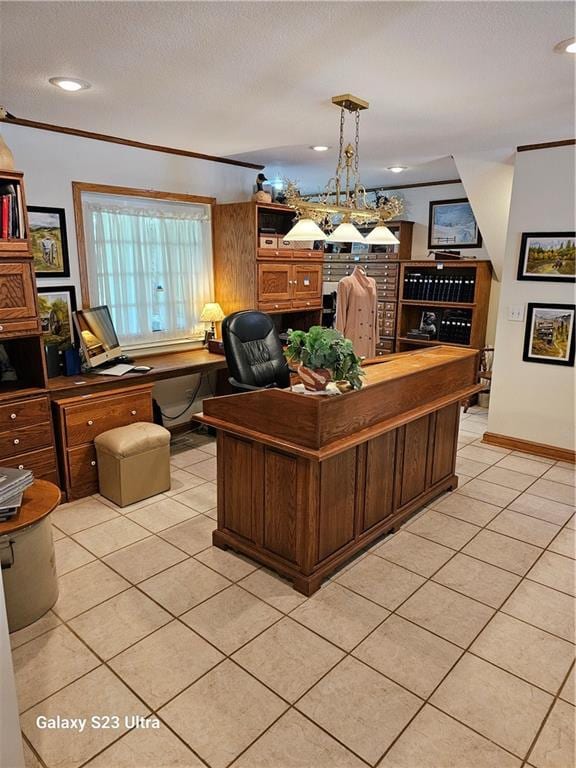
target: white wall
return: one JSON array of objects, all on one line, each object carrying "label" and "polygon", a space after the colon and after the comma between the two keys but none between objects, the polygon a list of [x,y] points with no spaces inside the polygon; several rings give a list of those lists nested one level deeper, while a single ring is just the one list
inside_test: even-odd
[{"label": "white wall", "polygon": [[[203,160],[178,156],[67,135],[4,124],[0,127],[1,133],[14,155],[16,168],[24,172],[27,204],[65,208],[71,271],[71,277],[67,279],[42,279],[37,282],[40,286],[75,285],[77,301],[80,305],[80,288],[75,226],[72,196],[72,181],[77,181],[192,194],[216,197],[219,202],[239,201],[249,199],[257,171]],[[196,384],[196,377],[181,377],[155,386],[154,393],[164,411],[172,416],[182,410]],[[189,412],[179,421],[189,420]],[[193,144],[193,129],[191,129],[191,144]]]},{"label": "white wall", "polygon": [[576,153],[573,146],[517,153],[516,160],[497,329],[491,400],[488,428],[490,432],[568,449],[574,449],[574,368],[536,363],[522,362],[525,322],[508,321],[509,305],[525,305],[529,302],[544,302],[574,304],[574,285],[549,282],[517,281],[516,276],[522,232],[573,231],[575,227],[575,170]]}]

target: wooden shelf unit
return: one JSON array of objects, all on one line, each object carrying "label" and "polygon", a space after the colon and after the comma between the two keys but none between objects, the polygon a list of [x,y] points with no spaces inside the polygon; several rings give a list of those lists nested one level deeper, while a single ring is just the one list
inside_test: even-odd
[{"label": "wooden shelf unit", "polygon": [[[322,316],[322,251],[309,248],[291,248],[282,243],[282,236],[293,226],[294,210],[284,205],[244,202],[217,204],[213,209],[215,297],[226,314],[247,309],[258,309],[270,313],[280,331],[290,328],[306,330],[311,326],[320,324]],[[276,234],[262,233],[262,228],[274,229]]]},{"label": "wooden shelf unit", "polygon": [[[396,351],[400,352],[417,347],[433,346],[438,344],[479,349],[484,348],[492,277],[491,262],[482,260],[442,261],[412,261],[400,265],[400,296],[396,332]],[[437,313],[438,338],[429,340],[407,338],[408,331],[419,329],[422,313],[428,309]],[[458,322],[463,323],[462,330],[458,330],[459,337],[450,338],[450,325]],[[467,301],[457,301],[458,294]],[[441,296],[448,296],[445,301]]]}]

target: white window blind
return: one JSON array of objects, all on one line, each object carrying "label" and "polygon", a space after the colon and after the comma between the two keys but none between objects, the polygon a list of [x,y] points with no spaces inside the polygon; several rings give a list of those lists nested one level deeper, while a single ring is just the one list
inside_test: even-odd
[{"label": "white window blind", "polygon": [[203,304],[213,300],[213,280],[210,205],[185,203],[153,199],[91,193],[84,193],[82,197],[89,289],[92,306],[108,304],[120,343],[124,346],[145,346],[185,339],[198,338],[205,330],[199,320]]}]

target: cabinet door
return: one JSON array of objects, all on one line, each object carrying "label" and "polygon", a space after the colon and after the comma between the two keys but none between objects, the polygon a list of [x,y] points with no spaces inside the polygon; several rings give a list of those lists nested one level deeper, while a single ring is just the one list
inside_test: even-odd
[{"label": "cabinet door", "polygon": [[322,294],[322,264],[294,264],[292,267],[292,298],[304,300],[308,299],[319,299]]},{"label": "cabinet door", "polygon": [[258,263],[258,302],[273,302],[291,299],[291,264]]},{"label": "cabinet door", "polygon": [[0,263],[0,320],[26,318],[36,316],[36,306],[32,266],[30,262],[16,262],[12,263]]}]

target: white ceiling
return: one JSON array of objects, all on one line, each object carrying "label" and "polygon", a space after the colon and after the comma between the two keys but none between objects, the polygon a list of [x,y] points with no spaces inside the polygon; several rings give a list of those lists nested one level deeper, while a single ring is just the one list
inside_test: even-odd
[{"label": "white ceiling", "polygon": [[[304,189],[316,188],[334,168],[339,111],[329,103],[332,95],[348,91],[370,101],[370,109],[361,116],[361,166],[364,184],[372,186],[455,177],[450,155],[496,149],[510,151],[518,144],[568,138],[574,135],[574,57],[553,53],[554,44],[574,34],[574,4],[553,1],[543,2],[1,2],[0,6],[0,101],[16,116],[266,164],[268,174],[299,178]],[[73,76],[92,82],[92,90],[72,94],[58,91],[46,81],[50,76]],[[409,171],[395,176],[384,169],[393,163],[409,166]],[[334,149],[321,155],[308,150],[310,144],[329,144]]]}]

